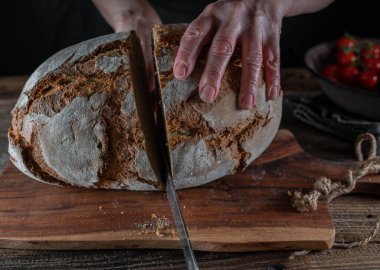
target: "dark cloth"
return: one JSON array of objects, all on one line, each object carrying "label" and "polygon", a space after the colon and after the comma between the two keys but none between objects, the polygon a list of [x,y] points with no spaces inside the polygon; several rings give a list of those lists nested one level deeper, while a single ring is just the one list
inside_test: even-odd
[{"label": "dark cloth", "polygon": [[360,134],[368,132],[373,134],[377,138],[378,146],[377,153],[380,154],[380,122],[368,120],[352,114],[338,107],[330,101],[329,101],[325,95],[318,95],[320,96],[309,98],[301,98],[293,100],[291,102],[294,117],[305,123],[323,131],[333,134],[350,141],[355,141]]}]

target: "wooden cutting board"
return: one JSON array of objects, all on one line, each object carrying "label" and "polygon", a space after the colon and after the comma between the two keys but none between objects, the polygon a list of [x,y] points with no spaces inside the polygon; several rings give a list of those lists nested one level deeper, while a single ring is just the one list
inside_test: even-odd
[{"label": "wooden cutting board", "polygon": [[[334,178],[341,178],[346,172],[347,168],[354,165],[317,159],[304,152],[297,143],[292,133],[286,130],[280,130],[272,144],[261,157],[257,160],[243,173],[227,177],[203,186],[180,191],[178,193],[191,240],[195,250],[226,252],[289,249],[326,249],[331,247],[334,241],[335,230],[328,209],[328,202],[325,198],[320,201],[317,212],[301,214],[291,208],[287,194],[288,190],[311,188],[316,177],[323,175]],[[13,165],[9,164],[0,178],[0,248],[38,249],[93,249],[116,248],[179,248],[170,211],[165,192],[142,192],[99,190],[91,190],[80,188],[50,186],[30,179],[17,170]],[[356,191],[380,194],[380,175],[364,178],[357,186]],[[160,229],[157,233],[157,223]]]}]

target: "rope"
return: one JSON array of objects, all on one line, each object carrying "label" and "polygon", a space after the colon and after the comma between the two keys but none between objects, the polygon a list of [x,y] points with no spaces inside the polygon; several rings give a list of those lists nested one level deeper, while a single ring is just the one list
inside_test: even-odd
[{"label": "rope", "polygon": [[[330,196],[337,193],[342,194],[350,193],[355,187],[357,181],[367,174],[376,174],[380,173],[380,157],[376,157],[376,152],[377,146],[375,137],[371,133],[366,133],[359,136],[355,144],[355,151],[358,159],[361,163],[360,167],[355,170],[349,170],[345,178],[340,181],[332,181],[331,179],[324,176],[318,178],[314,184],[314,189],[310,192],[306,194],[301,193],[300,191],[288,192],[292,205],[296,210],[302,213],[313,211],[317,209],[318,201],[321,196]],[[367,160],[363,158],[362,149],[362,143],[367,140],[370,142],[370,149]]]},{"label": "rope", "polygon": [[[370,174],[380,174],[380,157],[376,156],[377,144],[375,137],[369,133],[365,133],[360,135],[355,142],[355,151],[358,161],[361,163],[358,169],[354,170],[349,170],[346,176],[340,181],[335,181],[323,176],[316,179],[313,190],[306,194],[301,193],[300,191],[288,192],[292,206],[299,212],[303,213],[317,210],[318,201],[321,196],[330,196],[337,193],[342,194],[350,193],[355,187],[358,180],[364,176]],[[340,242],[335,242],[333,246],[339,248],[350,248],[364,245],[371,241],[374,236],[375,238],[380,226],[380,218],[378,217],[373,230],[369,236],[360,241],[348,243]],[[299,251],[295,251],[290,254],[289,259],[293,259],[298,256],[309,254],[312,250],[303,250]],[[363,154],[362,145],[364,141],[369,141],[370,147],[367,159],[364,158]]]},{"label": "rope", "polygon": [[[369,235],[361,241],[357,241],[348,243],[342,242],[334,242],[333,247],[345,249],[347,249],[364,245],[370,242],[376,235],[379,229],[380,225],[380,218],[378,217],[376,221],[375,225],[370,235]],[[294,260],[296,256],[297,257],[301,256],[306,255],[312,252],[314,250],[300,250],[298,251],[294,251],[290,254],[288,258],[290,260]]]},{"label": "rope", "polygon": [[367,244],[368,243],[372,240],[373,237],[375,237],[379,229],[380,225],[380,218],[377,218],[375,225],[370,235],[364,239],[360,241],[347,243],[341,242],[335,242],[333,246],[339,248],[349,248],[356,247]]}]

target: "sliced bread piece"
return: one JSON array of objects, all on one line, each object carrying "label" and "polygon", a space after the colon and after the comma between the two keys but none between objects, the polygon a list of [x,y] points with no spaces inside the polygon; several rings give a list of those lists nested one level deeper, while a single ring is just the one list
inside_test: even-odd
[{"label": "sliced bread piece", "polygon": [[9,131],[9,153],[14,164],[22,171],[34,179],[53,184],[100,188],[110,188],[140,190],[153,190],[162,188],[161,179],[162,175],[159,154],[159,144],[155,136],[151,135],[154,129],[154,120],[146,78],[144,61],[139,41],[134,32],[113,34],[86,41],[60,51],[44,62],[29,78],[16,105],[12,112],[12,126]]},{"label": "sliced bread piece", "polygon": [[239,49],[236,50],[224,74],[219,95],[213,103],[207,104],[200,100],[198,92],[198,84],[207,58],[207,48],[204,49],[191,76],[185,80],[179,80],[174,78],[172,69],[181,38],[186,28],[186,25],[158,25],[153,30],[154,56],[159,89],[159,104],[161,111],[162,122],[167,134],[167,150],[170,154],[171,164],[175,187],[178,189],[201,185],[243,169],[261,154],[268,146],[274,137],[279,127],[282,108],[282,93],[274,102],[266,99],[265,83],[261,79],[255,108],[251,110],[241,110],[237,107],[239,86],[241,70],[241,62]]}]

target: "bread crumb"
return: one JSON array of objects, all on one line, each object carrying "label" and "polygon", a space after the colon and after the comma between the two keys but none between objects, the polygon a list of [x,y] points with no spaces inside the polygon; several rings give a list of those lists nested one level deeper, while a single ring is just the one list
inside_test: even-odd
[{"label": "bread crumb", "polygon": [[124,215],[124,211],[121,211],[120,214],[123,215]]},{"label": "bread crumb", "polygon": [[156,214],[152,214],[151,216],[151,220],[143,223],[138,223],[134,225],[139,229],[138,235],[139,234],[140,235],[144,234],[145,235],[152,235],[154,234],[160,237],[164,237],[165,236],[165,232],[170,225],[170,223],[168,219],[164,216],[160,216]]},{"label": "bread crumb", "polygon": [[152,214],[152,218],[155,219],[156,226],[156,230],[155,234],[160,237],[164,237],[165,235],[162,233],[166,230],[165,229],[169,227],[169,220],[165,217],[159,217],[155,214]]},{"label": "bread crumb", "polygon": [[185,206],[184,204],[183,209],[186,209],[186,205]]},{"label": "bread crumb", "polygon": [[158,227],[155,234],[160,237],[164,237],[165,235],[164,234],[160,232],[159,228]]},{"label": "bread crumb", "polygon": [[105,214],[107,213],[103,210],[103,206],[99,206],[98,208],[100,212],[101,211],[104,215]]},{"label": "bread crumb", "polygon": [[117,200],[112,202],[112,206],[113,208],[117,208],[119,204],[119,202]]}]

